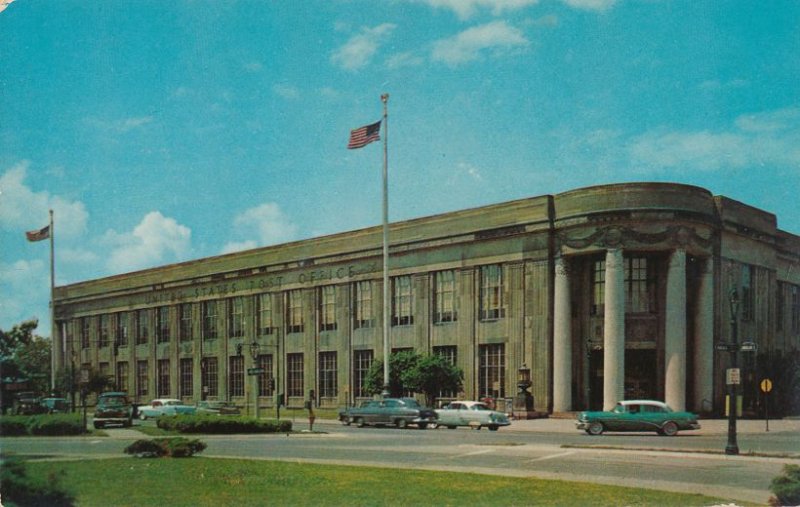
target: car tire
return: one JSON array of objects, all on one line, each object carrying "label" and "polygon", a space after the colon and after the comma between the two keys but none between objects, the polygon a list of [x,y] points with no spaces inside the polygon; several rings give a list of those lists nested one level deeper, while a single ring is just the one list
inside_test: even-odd
[{"label": "car tire", "polygon": [[604,425],[600,422],[595,421],[595,422],[590,423],[586,431],[589,435],[596,436],[601,435],[605,430]]},{"label": "car tire", "polygon": [[672,421],[668,421],[661,427],[660,434],[664,436],[675,436],[678,432],[678,427],[676,423]]},{"label": "car tire", "polygon": [[418,425],[419,429],[421,429],[423,430],[427,428],[428,424],[429,423],[419,423]]},{"label": "car tire", "polygon": [[362,428],[365,426],[365,422],[363,418],[359,417],[355,419],[355,424],[358,426],[356,427]]},{"label": "car tire", "polygon": [[350,426],[351,425],[351,421],[350,418],[345,416],[342,420],[342,424],[346,426]]},{"label": "car tire", "polygon": [[457,426],[451,425],[449,426],[447,426],[447,428],[453,430],[457,429]]},{"label": "car tire", "polygon": [[404,419],[400,418],[395,421],[397,428],[401,429],[405,429],[407,426],[407,421]]},{"label": "car tire", "polygon": [[143,421],[147,419],[147,417],[144,413],[140,413],[139,415],[139,419]]},{"label": "car tire", "polygon": [[495,425],[491,425],[487,428],[491,431],[497,431],[499,427]]}]

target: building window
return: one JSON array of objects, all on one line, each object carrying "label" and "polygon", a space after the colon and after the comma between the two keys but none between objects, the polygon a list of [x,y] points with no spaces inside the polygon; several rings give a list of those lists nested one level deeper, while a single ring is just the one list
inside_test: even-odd
[{"label": "building window", "polygon": [[452,270],[447,270],[434,273],[434,323],[441,323],[454,322],[458,319],[456,317],[455,300],[455,272]]},{"label": "building window", "polygon": [[505,357],[504,344],[494,344],[490,345],[480,345],[479,350],[479,396],[484,397],[489,396],[497,398],[505,396]]},{"label": "building window", "polygon": [[243,337],[245,333],[245,322],[244,301],[244,297],[236,297],[228,299],[228,315],[229,337]]},{"label": "building window", "polygon": [[[433,352],[434,354],[443,358],[451,365],[456,366],[457,362],[457,346],[433,346]],[[438,396],[440,398],[457,398],[457,392],[450,390],[440,390]]]},{"label": "building window", "polygon": [[336,287],[333,285],[326,285],[318,288],[319,323],[320,331],[329,331],[337,329],[336,316]]},{"label": "building window", "polygon": [[136,313],[136,331],[136,345],[144,344],[148,343],[149,339],[149,320],[148,316],[149,314],[147,310],[138,310]]},{"label": "building window", "polygon": [[155,325],[156,339],[157,343],[162,343],[170,341],[169,307],[160,307],[155,310],[155,317],[156,321]]},{"label": "building window", "polygon": [[272,294],[268,293],[260,294],[256,297],[256,304],[257,308],[256,313],[256,318],[257,320],[256,327],[258,335],[269,335],[274,333],[275,326],[273,320]]},{"label": "building window", "polygon": [[99,316],[99,341],[98,346],[102,348],[103,347],[109,347],[110,321],[110,317],[107,313]]},{"label": "building window", "polygon": [[785,299],[784,295],[785,285],[781,282],[776,282],[776,300],[775,311],[776,327],[776,331],[782,331],[784,327],[784,319],[785,313],[784,309],[785,305]]},{"label": "building window", "polygon": [[86,349],[90,348],[91,319],[91,317],[82,317],[80,320],[81,346],[81,348]]},{"label": "building window", "polygon": [[367,376],[374,360],[374,355],[373,350],[354,350],[354,378],[353,393],[355,398],[365,398],[372,395],[365,389]]},{"label": "building window", "polygon": [[179,306],[179,341],[191,341],[193,337],[192,307],[192,303],[184,303]]},{"label": "building window", "polygon": [[480,320],[492,320],[504,318],[505,314],[505,309],[502,265],[495,264],[480,267]]},{"label": "building window", "polygon": [[412,281],[410,275],[392,277],[393,292],[392,301],[392,325],[395,326],[409,325],[413,324],[412,303]]},{"label": "building window", "polygon": [[605,276],[605,260],[598,260],[593,263],[592,280],[592,304],[591,309],[592,315],[604,315]]},{"label": "building window", "polygon": [[337,369],[337,354],[334,350],[329,352],[320,352],[319,357],[319,372],[318,376],[319,382],[319,396],[322,398],[334,399],[338,396]]},{"label": "building window", "polygon": [[182,397],[193,397],[193,358],[182,358],[180,361],[180,374],[179,395]]},{"label": "building window", "polygon": [[160,397],[168,397],[170,394],[170,363],[169,359],[160,359],[157,364],[158,370],[158,374],[157,379],[158,383],[157,388],[157,395]]},{"label": "building window", "polygon": [[287,292],[286,300],[287,299],[286,311],[287,333],[298,333],[303,332],[302,292],[301,290],[291,290]]},{"label": "building window", "polygon": [[260,375],[258,380],[259,390],[259,396],[272,396],[274,392],[274,389],[270,389],[270,379],[273,379],[273,357],[270,353],[266,355],[259,355],[257,359],[257,367],[262,368],[265,372]]},{"label": "building window", "polygon": [[790,293],[791,303],[791,325],[792,333],[796,334],[800,332],[800,286],[795,285],[791,285]]},{"label": "building window", "polygon": [[201,364],[202,373],[201,371],[202,388],[204,396],[217,396],[218,392],[218,371],[217,358],[213,357],[203,358]]},{"label": "building window", "polygon": [[244,356],[231,356],[229,359],[229,376],[230,396],[244,396]]},{"label": "building window", "polygon": [[751,265],[742,265],[741,282],[741,292],[740,296],[741,304],[741,315],[742,321],[751,321],[754,319],[755,311],[755,296],[754,292],[755,280],[755,268]]},{"label": "building window", "polygon": [[360,281],[353,284],[354,292],[354,320],[353,324],[355,329],[364,328],[371,328],[374,324],[372,302],[372,285],[371,281]]},{"label": "building window", "polygon": [[99,362],[98,367],[99,373],[102,378],[109,381],[113,380],[110,374],[110,364],[107,362]]},{"label": "building window", "polygon": [[304,397],[304,369],[303,353],[293,353],[291,354],[287,354],[287,395],[290,397]]},{"label": "building window", "polygon": [[148,361],[144,360],[145,361],[137,361],[137,396],[146,396],[148,393]]},{"label": "building window", "polygon": [[631,257],[625,259],[625,279],[626,301],[626,312],[631,313],[653,313],[656,311],[655,282],[655,276],[652,267],[648,267],[648,259],[644,257]]},{"label": "building window", "polygon": [[117,362],[116,369],[116,387],[119,391],[128,392],[129,388],[129,371],[128,362]]},{"label": "building window", "polygon": [[218,308],[217,301],[205,301],[201,303],[202,333],[202,338],[206,340],[217,338],[217,330]]},{"label": "building window", "polygon": [[129,312],[121,312],[116,314],[116,320],[117,324],[116,333],[116,342],[118,346],[127,346],[129,338]]}]

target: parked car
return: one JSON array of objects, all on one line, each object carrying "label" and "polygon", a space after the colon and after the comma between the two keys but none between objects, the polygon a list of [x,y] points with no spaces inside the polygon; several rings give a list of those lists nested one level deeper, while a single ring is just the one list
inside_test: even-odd
[{"label": "parked car", "polygon": [[224,401],[209,401],[205,400],[197,402],[196,406],[196,413],[201,414],[226,415],[240,415],[240,410],[237,406],[230,402]]},{"label": "parked car", "polygon": [[15,415],[33,415],[42,414],[47,412],[46,408],[42,405],[40,399],[36,398],[26,398],[28,397],[16,400],[14,410]]},{"label": "parked car", "polygon": [[469,426],[478,430],[486,426],[490,431],[495,431],[501,426],[506,426],[510,424],[509,418],[505,413],[493,410],[485,402],[475,401],[454,401],[435,411],[438,417],[436,427],[445,426],[449,429],[454,429],[458,426]]},{"label": "parked car", "polygon": [[47,413],[51,414],[56,413],[63,413],[68,412],[69,408],[69,402],[64,398],[43,398],[40,403]]},{"label": "parked car", "polygon": [[177,399],[162,398],[151,400],[148,405],[143,405],[138,407],[138,416],[140,420],[144,420],[148,418],[155,418],[164,415],[168,415],[191,414],[195,413],[196,407],[192,405],[188,405]]},{"label": "parked car", "polygon": [[126,428],[132,426],[132,417],[133,409],[126,392],[106,392],[99,395],[93,418],[93,424],[95,428],[102,428],[109,424],[119,424]]},{"label": "parked car", "polygon": [[363,403],[358,407],[352,407],[340,413],[339,417],[344,425],[356,424],[359,428],[368,425],[394,425],[401,429],[412,423],[421,429],[425,429],[429,424],[435,424],[437,420],[436,412],[430,408],[422,407],[414,398],[387,398],[380,400],[371,400]]},{"label": "parked car", "polygon": [[588,411],[579,413],[576,423],[577,429],[585,430],[589,435],[599,435],[606,431],[656,431],[659,435],[674,436],[680,430],[691,430],[700,429],[697,415],[690,412],[676,412],[663,402],[650,400],[628,400],[619,402],[612,411]]}]

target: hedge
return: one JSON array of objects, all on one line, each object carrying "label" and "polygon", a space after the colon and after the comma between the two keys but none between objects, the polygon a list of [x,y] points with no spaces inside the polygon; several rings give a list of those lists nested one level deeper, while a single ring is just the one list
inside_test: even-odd
[{"label": "hedge", "polygon": [[285,420],[258,420],[246,417],[234,417],[210,415],[179,415],[175,416],[162,416],[157,419],[157,426],[162,429],[184,433],[217,434],[248,433],[283,433],[292,431],[292,422]]},{"label": "hedge", "polygon": [[79,435],[84,433],[84,426],[80,414],[51,414],[53,415],[41,414],[43,415],[23,416],[6,416],[0,417],[0,436],[14,436],[25,435],[50,436]]},{"label": "hedge", "polygon": [[203,451],[207,447],[206,444],[196,439],[189,440],[183,437],[171,437],[167,438],[160,438],[149,440],[138,440],[126,447],[124,451],[126,454],[130,454],[142,457],[176,457],[174,458],[189,457]]}]

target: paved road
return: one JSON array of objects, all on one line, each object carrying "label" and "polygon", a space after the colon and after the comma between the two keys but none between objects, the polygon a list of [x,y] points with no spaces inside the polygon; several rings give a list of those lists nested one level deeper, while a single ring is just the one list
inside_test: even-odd
[{"label": "paved road", "polygon": [[[588,436],[575,430],[572,421],[541,420],[536,421],[515,421],[511,427],[495,432],[458,429],[399,430],[392,428],[358,428],[318,422],[314,429],[325,433],[278,435],[202,436],[208,447],[203,456],[288,460],[293,461],[472,472],[521,477],[554,478],[699,493],[742,501],[766,503],[769,483],[787,463],[800,463],[800,458],[721,455],[726,442],[727,423],[705,421],[703,430],[695,433],[687,432],[671,438],[644,434]],[[109,429],[109,437],[33,438],[3,438],[0,443],[4,451],[70,457],[120,457],[126,443],[143,436],[137,430]],[[748,423],[741,426],[739,444],[743,454],[748,448],[777,449],[800,456],[800,422],[774,423],[769,434]],[[307,429],[307,422],[297,419],[294,426],[298,430]],[[705,448],[717,454],[695,452]],[[600,445],[616,449],[590,448]]]}]

